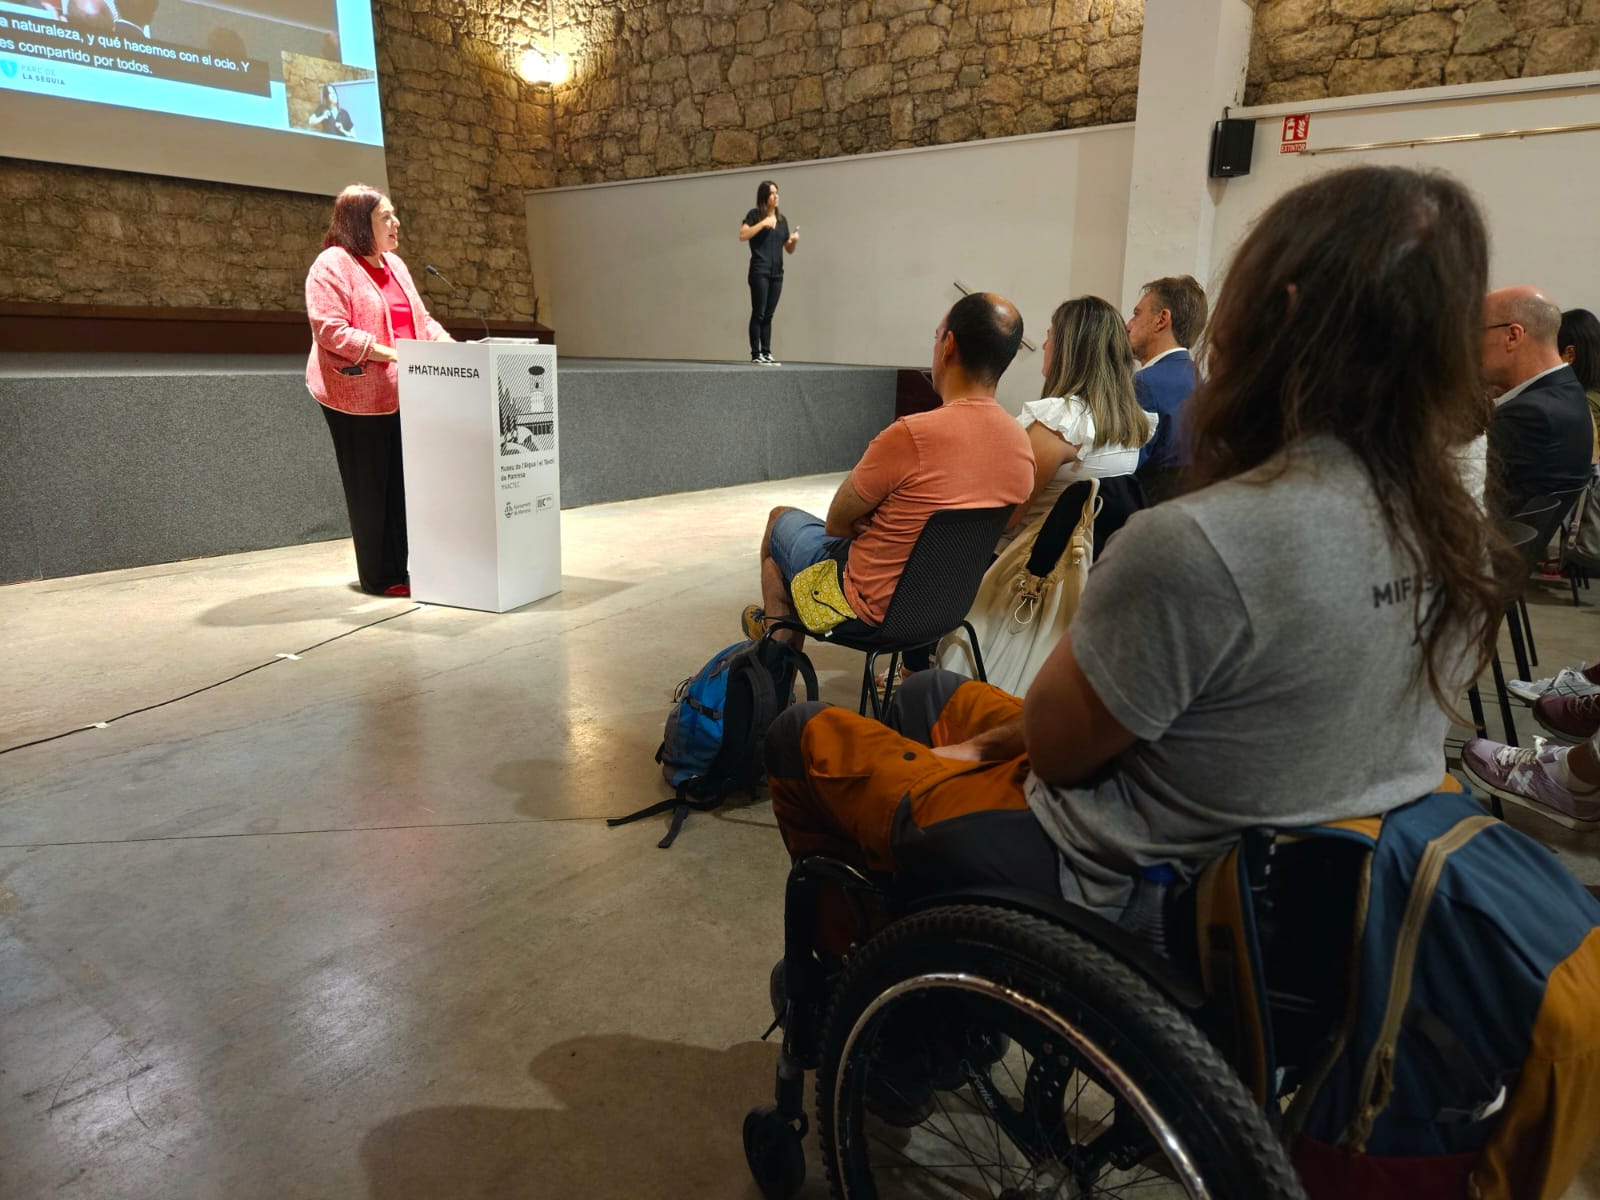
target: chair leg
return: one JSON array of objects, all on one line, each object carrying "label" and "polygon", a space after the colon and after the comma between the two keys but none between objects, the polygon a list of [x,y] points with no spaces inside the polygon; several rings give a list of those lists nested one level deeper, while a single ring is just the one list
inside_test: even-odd
[{"label": "chair leg", "polygon": [[1475,682],[1468,690],[1467,694],[1474,727],[1479,738],[1487,738],[1487,729],[1481,694]]},{"label": "chair leg", "polygon": [[1511,698],[1506,686],[1503,671],[1499,661],[1497,657],[1491,659],[1492,668],[1499,706],[1505,730],[1506,743],[1514,746],[1519,745],[1512,715]]},{"label": "chair leg", "polygon": [[962,626],[969,640],[978,681],[987,682],[986,672],[976,631],[969,621],[963,619]]},{"label": "chair leg", "polygon": [[1527,655],[1530,666],[1538,666],[1539,662],[1533,636],[1529,611],[1524,598],[1519,597],[1517,604],[1520,615],[1527,648]]},{"label": "chair leg", "polygon": [[1522,635],[1521,618],[1515,604],[1507,609],[1505,623],[1512,647],[1514,660],[1519,678],[1527,680],[1533,678]]},{"label": "chair leg", "polygon": [[[896,650],[891,652],[890,664],[886,676],[884,689],[882,693],[882,702],[883,712],[887,711],[894,692],[900,669],[900,652]],[[874,677],[874,687],[876,690],[876,683]]]},{"label": "chair leg", "polygon": [[877,703],[876,692],[873,672],[876,659],[876,653],[869,653],[865,657],[858,713],[863,716],[867,715],[869,702],[876,713]]}]

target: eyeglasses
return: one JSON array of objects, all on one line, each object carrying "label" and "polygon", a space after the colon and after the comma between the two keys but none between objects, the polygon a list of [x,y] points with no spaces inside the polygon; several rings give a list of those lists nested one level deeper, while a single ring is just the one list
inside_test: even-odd
[{"label": "eyeglasses", "polygon": [[1516,322],[1501,322],[1503,323],[1488,324],[1483,327],[1483,331],[1487,331],[1500,328],[1507,328],[1517,324]]}]

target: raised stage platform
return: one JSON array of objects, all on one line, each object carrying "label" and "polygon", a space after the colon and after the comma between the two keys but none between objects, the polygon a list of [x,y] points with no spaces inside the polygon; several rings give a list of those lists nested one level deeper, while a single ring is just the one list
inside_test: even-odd
[{"label": "raised stage platform", "polygon": [[[324,422],[303,385],[304,359],[298,356],[98,355],[0,354],[0,583],[63,576],[336,538],[348,533],[337,469]],[[563,508],[845,469],[896,413],[896,369],[798,363],[769,368],[744,364],[567,358],[561,361],[558,393]]]}]

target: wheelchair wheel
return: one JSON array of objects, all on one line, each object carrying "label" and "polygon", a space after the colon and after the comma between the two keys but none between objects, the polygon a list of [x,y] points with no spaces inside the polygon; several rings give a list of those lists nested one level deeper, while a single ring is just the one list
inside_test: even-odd
[{"label": "wheelchair wheel", "polygon": [[824,1030],[822,1064],[817,1078],[819,1130],[826,1169],[835,1197],[988,1197],[1004,1200],[1136,1195],[1247,1200],[1303,1200],[1303,1192],[1259,1109],[1228,1066],[1186,1017],[1139,975],[1085,937],[1028,914],[977,906],[951,906],[912,915],[870,940],[849,964],[836,990]]}]

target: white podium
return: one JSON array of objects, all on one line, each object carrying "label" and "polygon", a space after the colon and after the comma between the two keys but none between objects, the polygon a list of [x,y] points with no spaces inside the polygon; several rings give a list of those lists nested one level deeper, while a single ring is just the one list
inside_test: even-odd
[{"label": "white podium", "polygon": [[412,598],[418,601],[495,612],[512,610],[561,590],[559,461],[556,347],[532,341],[497,339],[486,344],[398,340],[397,349]]}]

